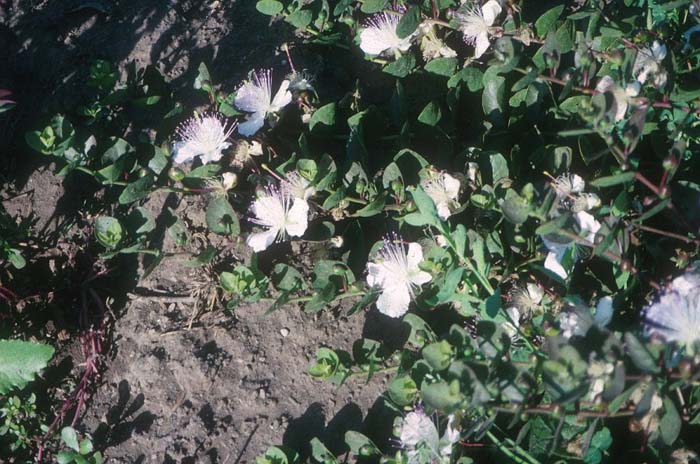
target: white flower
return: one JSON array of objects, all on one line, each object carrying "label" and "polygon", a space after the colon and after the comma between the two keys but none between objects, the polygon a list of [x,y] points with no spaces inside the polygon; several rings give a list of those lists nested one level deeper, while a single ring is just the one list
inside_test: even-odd
[{"label": "white flower", "polygon": [[[600,93],[609,92],[612,96],[615,103],[615,121],[619,121],[624,119],[628,106],[628,94],[627,89],[624,90],[616,84],[612,77],[606,75],[601,77],[596,86],[596,91]],[[633,92],[633,88],[629,87],[629,92]]]},{"label": "white flower", "polygon": [[473,162],[468,162],[467,165],[467,177],[471,183],[476,183],[478,174],[479,172],[479,167],[477,163]]},{"label": "white flower", "polygon": [[614,370],[614,364],[608,362],[597,360],[592,360],[587,369],[587,373],[591,383],[589,387],[588,398],[590,401],[594,401],[604,391],[606,382],[609,380]]},{"label": "white flower", "polygon": [[646,310],[645,319],[647,332],[652,335],[656,335],[668,342],[674,342],[687,347],[691,353],[696,351],[694,345],[700,341],[700,275],[696,273],[690,273],[672,280],[671,289],[662,295],[657,302],[649,306]]},{"label": "white flower", "polygon": [[547,237],[542,237],[544,245],[548,249],[548,253],[545,259],[544,266],[546,269],[565,280],[568,276],[568,273],[562,264],[564,260],[570,244],[569,242],[563,243],[559,242]]},{"label": "white flower", "polygon": [[483,55],[490,45],[489,38],[489,31],[495,20],[502,10],[498,1],[494,0],[489,0],[482,7],[475,3],[475,0],[468,0],[457,12],[455,16],[458,23],[458,29],[462,32],[465,43],[475,46],[474,58],[478,59]]},{"label": "white flower", "polygon": [[[544,267],[565,280],[568,276],[568,272],[564,267],[564,261],[571,245],[575,247],[571,251],[571,257],[575,263],[577,258],[575,246],[571,242],[562,242],[558,241],[556,236],[543,237],[543,242],[548,250],[548,254],[545,260]],[[589,243],[594,244],[596,234],[602,226],[591,214],[584,211],[580,211],[574,214],[574,218],[577,222],[581,233]]]},{"label": "white flower", "polygon": [[581,230],[581,232],[589,243],[594,244],[595,242],[595,237],[601,226],[600,222],[596,220],[594,216],[584,211],[580,211],[576,213],[575,212],[574,217],[578,224]]},{"label": "white flower", "polygon": [[408,311],[409,304],[414,295],[414,289],[431,280],[431,275],[419,269],[419,264],[423,259],[421,246],[417,243],[409,243],[406,248],[399,238],[385,239],[376,261],[368,263],[367,267],[368,271],[367,280],[368,285],[372,287],[381,287],[381,293],[376,304],[380,312],[391,317],[400,317]]},{"label": "white flower", "polygon": [[597,326],[602,328],[607,327],[611,320],[614,312],[613,301],[612,297],[606,296],[599,300],[597,304],[595,313],[593,317],[593,321]]},{"label": "white flower", "polygon": [[505,310],[508,316],[509,320],[503,324],[503,328],[508,335],[512,339],[517,337],[520,324],[520,312],[518,308],[513,305]]},{"label": "white flower", "polygon": [[173,147],[173,161],[178,164],[189,162],[199,156],[203,164],[220,160],[223,155],[223,151],[231,145],[227,140],[236,127],[235,123],[228,126],[217,114],[208,114],[200,115],[196,114],[179,126],[176,132],[180,139]]},{"label": "white flower", "polygon": [[561,313],[559,316],[560,327],[562,336],[567,339],[573,336],[585,336],[591,327],[596,326],[601,329],[606,328],[612,318],[613,311],[612,298],[607,296],[600,299],[596,306],[595,314],[591,315],[590,309],[582,305],[576,305],[571,310]]},{"label": "white flower", "polygon": [[665,86],[667,79],[667,74],[662,65],[662,61],[666,58],[667,50],[666,46],[655,40],[650,48],[641,48],[638,52],[633,65],[632,74],[640,84],[644,84],[651,76],[651,84],[659,90]]},{"label": "white flower", "polygon": [[290,82],[287,79],[282,82],[279,89],[273,99],[271,84],[271,74],[270,70],[264,70],[251,73],[251,78],[242,85],[237,91],[234,103],[237,108],[248,113],[252,113],[245,122],[239,125],[238,132],[245,136],[252,136],[264,125],[265,119],[268,114],[275,113],[279,111],[291,102],[292,98],[292,94],[288,90]]},{"label": "white flower", "polygon": [[285,77],[289,82],[289,90],[294,91],[302,92],[307,91],[314,92],[315,90],[313,84],[314,80],[313,76],[305,71],[299,72],[293,72]]},{"label": "white flower", "polygon": [[251,164],[253,164],[253,157],[255,157],[263,155],[263,149],[261,144],[255,140],[250,142],[243,140],[239,140],[233,151],[233,156],[232,165],[238,169],[242,169]]},{"label": "white flower", "polygon": [[294,170],[286,173],[282,183],[282,188],[291,196],[295,198],[300,198],[304,200],[307,200],[316,193],[316,190],[307,179],[302,176],[298,171]]},{"label": "white flower", "polygon": [[511,298],[512,306],[518,309],[522,313],[529,316],[530,315],[539,308],[541,302],[544,296],[544,290],[535,283],[527,283],[524,288],[520,287],[512,291]]},{"label": "white flower", "polygon": [[602,203],[599,197],[594,193],[579,193],[574,199],[571,205],[571,210],[574,212],[588,211],[599,207]]},{"label": "white flower", "polygon": [[245,242],[257,252],[264,250],[277,240],[283,240],[287,235],[301,237],[307,228],[309,207],[304,199],[291,197],[288,193],[279,190],[273,187],[268,187],[253,203],[251,208],[254,218],[250,220],[266,229],[262,232],[252,233]]},{"label": "white flower", "polygon": [[441,219],[446,220],[452,214],[452,210],[457,203],[460,189],[460,181],[445,172],[435,174],[432,178],[422,179],[420,184],[424,191],[434,201],[438,215]]},{"label": "white flower", "polygon": [[563,174],[555,178],[550,184],[559,198],[563,198],[583,192],[585,188],[585,182],[581,177],[576,174]]},{"label": "white flower", "polygon": [[225,191],[227,191],[233,188],[237,185],[238,181],[238,176],[234,173],[227,172],[222,175],[222,186]]},{"label": "white flower", "polygon": [[457,425],[456,415],[449,415],[447,426],[442,438],[440,438],[437,428],[431,419],[421,409],[407,413],[402,423],[399,439],[407,455],[409,464],[423,464],[427,462],[449,462],[449,458],[452,452],[452,447],[459,439],[460,434]]},{"label": "white flower", "polygon": [[567,340],[573,336],[585,336],[592,324],[590,318],[587,318],[578,311],[574,310],[559,314],[559,323],[561,331],[561,335]]},{"label": "white flower", "polygon": [[379,55],[385,52],[395,53],[408,51],[415,33],[408,36],[402,39],[398,37],[396,30],[399,22],[401,18],[400,14],[392,12],[384,12],[373,16],[367,20],[360,34],[360,48],[366,53],[370,55]]},{"label": "white flower", "polygon": [[457,57],[457,52],[445,44],[435,33],[435,26],[427,23],[422,23],[419,27],[421,38],[420,46],[424,60],[427,62],[442,57],[446,58]]}]

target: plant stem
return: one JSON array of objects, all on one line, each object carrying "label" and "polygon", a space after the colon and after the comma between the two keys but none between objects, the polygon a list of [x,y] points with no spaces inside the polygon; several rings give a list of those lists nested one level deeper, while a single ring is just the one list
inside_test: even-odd
[{"label": "plant stem", "polygon": [[[333,303],[341,300],[358,296],[364,296],[368,293],[365,291],[359,291],[357,292],[350,292],[342,293],[333,298],[329,303]],[[313,299],[313,296],[305,296],[299,297],[292,298],[285,302],[285,304],[291,304],[302,303],[310,301]],[[274,302],[277,300],[273,298],[262,298],[258,301]]]},{"label": "plant stem", "polygon": [[486,433],[486,435],[499,449],[501,451],[515,462],[519,464],[540,464],[540,462],[526,451],[519,446],[514,443],[512,445],[513,447],[521,456],[512,451],[503,443],[489,430]]}]

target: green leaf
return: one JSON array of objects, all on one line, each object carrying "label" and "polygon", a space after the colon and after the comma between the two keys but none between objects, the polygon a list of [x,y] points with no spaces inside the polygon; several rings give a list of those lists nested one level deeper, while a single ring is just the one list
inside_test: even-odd
[{"label": "green leaf", "polygon": [[527,219],[531,210],[531,207],[528,201],[523,198],[512,189],[508,189],[504,200],[501,205],[501,209],[506,219],[515,225],[524,223]]},{"label": "green leaf", "polygon": [[137,234],[146,234],[152,231],[156,228],[156,224],[154,219],[150,212],[146,208],[142,207],[137,207],[132,213],[140,225],[135,232]]},{"label": "green leaf", "polygon": [[153,175],[149,174],[129,184],[125,188],[120,195],[118,200],[120,204],[128,204],[141,199],[147,196],[154,181]]},{"label": "green leaf", "polygon": [[336,103],[330,103],[320,108],[312,114],[311,118],[309,122],[309,128],[313,131],[316,125],[321,124],[327,126],[332,126],[335,122],[336,107]]},{"label": "green leaf", "polygon": [[557,21],[561,15],[563,11],[565,6],[562,4],[554,7],[547,11],[539,17],[535,23],[535,30],[538,37],[545,37],[555,26]]},{"label": "green leaf", "polygon": [[205,63],[203,62],[198,65],[198,73],[195,79],[194,86],[195,89],[201,89],[207,92],[211,91],[211,79],[209,71]]},{"label": "green leaf", "polygon": [[311,454],[314,459],[322,464],[337,464],[337,459],[325,446],[316,436],[310,441],[311,449]]},{"label": "green leaf", "polygon": [[256,9],[261,13],[269,16],[273,16],[281,13],[284,7],[283,4],[276,0],[259,0],[256,4]]},{"label": "green leaf", "polygon": [[92,443],[88,438],[84,439],[80,442],[80,448],[79,450],[80,454],[85,455],[89,454],[89,453],[93,452],[94,448]]},{"label": "green leaf", "polygon": [[300,272],[294,268],[284,263],[277,263],[274,268],[271,276],[273,284],[279,290],[290,292],[299,289],[303,282],[303,278]]},{"label": "green leaf", "polygon": [[410,191],[414,202],[417,207],[419,212],[428,223],[432,225],[436,225],[440,223],[440,221],[434,202],[424,191],[419,185]]},{"label": "green leaf", "polygon": [[396,29],[396,33],[399,38],[403,38],[407,37],[413,33],[417,28],[421,21],[421,14],[419,6],[411,6],[402,17],[399,22]]},{"label": "green leaf", "polygon": [[207,225],[211,231],[217,234],[231,236],[236,236],[240,234],[240,224],[236,213],[225,196],[215,196],[210,201],[206,210],[206,219]]},{"label": "green leaf", "polygon": [[211,262],[216,255],[218,251],[216,247],[209,245],[208,247],[193,259],[188,261],[183,264],[184,266],[193,268],[200,267],[207,264]]},{"label": "green leaf", "polygon": [[423,357],[434,370],[441,371],[449,367],[451,361],[454,354],[453,347],[446,341],[442,340],[428,345],[424,348],[422,353]]},{"label": "green leaf", "polygon": [[647,349],[642,342],[639,341],[631,332],[627,332],[624,336],[628,353],[636,367],[645,372],[654,373],[660,372],[660,369],[656,361],[652,355]]},{"label": "green leaf", "polygon": [[371,14],[379,12],[383,10],[388,4],[390,0],[363,0],[360,10],[361,8],[362,13]]},{"label": "green leaf", "polygon": [[590,185],[600,188],[608,187],[617,185],[623,183],[630,182],[634,180],[636,173],[631,171],[622,172],[622,173],[610,176],[598,178],[590,182]]},{"label": "green leaf", "polygon": [[47,126],[43,131],[33,131],[25,133],[25,141],[31,148],[43,154],[51,154],[54,145],[56,141],[56,137],[53,129],[51,126]]},{"label": "green leaf", "polygon": [[4,395],[14,388],[22,388],[29,382],[33,380],[35,376],[40,370],[44,369],[54,353],[54,348],[48,345],[17,340],[0,340],[0,395]]},{"label": "green leaf", "polygon": [[416,383],[411,377],[405,375],[397,377],[389,384],[388,393],[392,401],[402,406],[410,405],[413,404],[418,394],[418,389]]},{"label": "green leaf", "polygon": [[107,216],[101,216],[96,219],[94,232],[97,239],[106,249],[113,249],[118,245],[122,238],[123,234],[123,230],[121,224],[116,218]]},{"label": "green leaf", "polygon": [[378,455],[381,453],[375,444],[367,436],[355,431],[347,431],[345,435],[345,441],[346,443],[354,454],[363,456]]},{"label": "green leaf", "polygon": [[669,397],[665,397],[663,401],[664,409],[665,413],[661,419],[659,426],[661,439],[666,445],[670,446],[675,442],[679,435],[681,430],[682,421],[673,401]]},{"label": "green leaf", "polygon": [[473,67],[467,67],[453,75],[448,81],[448,88],[454,88],[462,83],[466,83],[467,87],[470,92],[476,92],[480,90],[484,87],[483,80],[485,74],[478,69]]},{"label": "green leaf", "polygon": [[493,153],[489,155],[489,161],[491,169],[492,177],[492,182],[495,184],[504,179],[508,179],[509,175],[508,162],[502,154],[498,153]]},{"label": "green leaf", "polygon": [[569,217],[569,216],[565,214],[558,217],[539,226],[536,230],[536,234],[542,236],[551,234],[556,232],[560,230],[565,224]]},{"label": "green leaf", "polygon": [[80,446],[78,440],[77,432],[71,427],[64,427],[61,432],[61,437],[64,444],[78,453],[80,450]]},{"label": "green leaf", "polygon": [[412,71],[416,64],[416,58],[411,54],[409,53],[402,56],[397,60],[384,67],[383,71],[396,77],[401,78],[405,77]]},{"label": "green leaf", "polygon": [[302,29],[307,27],[313,19],[313,12],[307,9],[300,9],[286,17],[285,21],[291,24],[298,29]]},{"label": "green leaf", "polygon": [[56,457],[56,462],[59,464],[69,464],[75,462],[75,457],[77,454],[71,451],[64,451],[66,450],[59,452]]},{"label": "green leaf", "polygon": [[424,108],[421,112],[418,117],[418,121],[429,126],[434,126],[440,121],[441,117],[441,112],[440,105],[435,101],[430,101]]},{"label": "green leaf", "polygon": [[505,78],[494,73],[496,72],[489,72],[495,68],[490,68],[484,75],[483,79],[484,89],[482,96],[482,108],[485,115],[491,119],[499,119],[501,116],[506,103],[505,94]]},{"label": "green leaf", "polygon": [[133,151],[133,147],[129,143],[123,139],[119,138],[111,137],[110,142],[111,144],[107,150],[103,153],[102,158],[103,163],[113,163],[120,159],[121,157],[130,152]]},{"label": "green leaf", "polygon": [[449,384],[444,381],[440,381],[433,383],[423,382],[421,386],[421,394],[426,405],[448,414],[458,407],[464,399],[459,391],[459,383],[456,379]]},{"label": "green leaf", "polygon": [[[458,64],[457,58],[438,58],[428,62],[424,67],[425,70],[430,73],[446,77],[450,77],[454,75],[456,69]],[[474,68],[465,68],[473,71],[476,69]]]},{"label": "green leaf", "polygon": [[383,192],[378,195],[368,204],[354,213],[351,217],[369,217],[374,216],[382,212],[385,205],[386,204],[387,192]]}]

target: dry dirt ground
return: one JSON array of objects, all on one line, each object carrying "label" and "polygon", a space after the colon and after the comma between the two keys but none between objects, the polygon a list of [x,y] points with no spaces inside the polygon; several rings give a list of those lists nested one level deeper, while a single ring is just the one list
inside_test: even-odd
[{"label": "dry dirt ground", "polygon": [[[341,450],[344,430],[362,430],[370,422],[382,422],[387,431],[392,418],[377,399],[387,378],[379,376],[366,385],[363,379],[354,379],[340,388],[311,379],[305,372],[321,342],[348,350],[357,337],[380,338],[399,329],[373,312],[344,317],[342,308],[308,316],[297,307],[287,307],[265,317],[262,305],[243,305],[226,314],[218,305],[189,325],[195,302],[190,296],[192,288],[207,281],[200,270],[183,267],[176,258],[164,261],[146,280],[139,282],[123,307],[115,308],[114,341],[100,388],[93,396],[79,428],[92,434],[110,463],[247,463],[271,444],[284,444],[308,452],[308,440],[319,435],[332,449]],[[276,49],[289,31],[279,25],[269,25],[267,19],[255,11],[255,0],[199,1],[112,0],[78,1],[0,0],[0,88],[12,88],[19,103],[11,116],[0,118],[3,190],[23,194],[3,202],[10,215],[34,216],[36,232],[55,232],[64,218],[79,209],[82,188],[55,176],[42,157],[27,150],[21,135],[42,117],[79,101],[84,69],[96,58],[108,59],[122,67],[133,60],[140,65],[155,63],[184,95],[192,85],[198,64],[204,60],[221,82],[238,82],[250,68],[277,65],[283,60]],[[195,199],[177,204],[177,211],[192,226],[202,222],[202,205]],[[155,210],[164,207],[157,198],[148,206]]]}]

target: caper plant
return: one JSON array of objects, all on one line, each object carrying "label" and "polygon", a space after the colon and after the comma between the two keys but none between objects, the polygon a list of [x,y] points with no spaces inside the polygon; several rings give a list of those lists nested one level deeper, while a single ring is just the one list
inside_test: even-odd
[{"label": "caper plant", "polygon": [[[341,384],[352,376],[391,375],[386,397],[395,412],[394,442],[378,443],[356,430],[345,435],[348,452],[388,463],[477,462],[601,462],[611,457],[635,461],[685,462],[694,458],[699,420],[700,272],[697,268],[700,186],[697,176],[700,6],[691,0],[665,3],[648,0],[552,2],[454,0],[259,0],[257,10],[294,28],[295,38],[281,48],[287,67],[252,70],[232,89],[216,83],[203,63],[193,86],[201,91],[201,106],[185,107],[153,67],[133,72],[121,83],[113,66],[99,61],[89,72],[96,99],[71,115],[56,115],[45,128],[27,134],[27,142],[38,151],[61,160],[61,174],[88,176],[105,188],[107,201],[93,223],[105,261],[131,253],[166,259],[171,252],[152,247],[160,218],[145,206],[158,191],[205,200],[207,230],[221,239],[194,248],[188,224],[173,207],[163,211],[172,241],[194,255],[187,265],[212,267],[229,310],[244,302],[263,302],[271,312],[294,302],[310,313],[337,306],[351,314],[373,311],[402,320],[411,333],[400,349],[389,348],[377,340],[359,339],[350,354],[323,340],[308,374]],[[257,462],[299,462],[310,451],[271,447]],[[318,438],[309,445],[314,460],[326,463],[341,461]],[[324,254],[309,260],[294,258],[319,248]],[[274,266],[261,266],[263,256],[275,258]],[[245,255],[231,256],[231,247],[247,250]],[[133,122],[133,109],[149,114]]]}]

